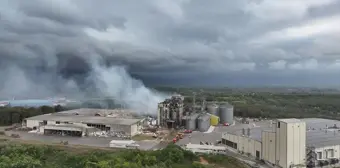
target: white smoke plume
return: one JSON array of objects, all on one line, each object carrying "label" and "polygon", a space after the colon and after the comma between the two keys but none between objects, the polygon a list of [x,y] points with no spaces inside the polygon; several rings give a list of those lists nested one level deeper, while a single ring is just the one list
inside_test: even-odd
[{"label": "white smoke plume", "polygon": [[132,109],[140,114],[156,114],[157,103],[168,96],[145,87],[141,81],[132,78],[126,68],[137,67],[143,63],[144,58],[133,52],[124,53],[124,51],[131,51],[130,44],[122,43],[118,41],[110,42],[99,40],[89,35],[85,30],[89,28],[101,31],[110,26],[123,28],[124,18],[107,14],[98,15],[86,14],[86,8],[90,1],[65,1],[53,0],[49,1],[41,0],[24,1],[14,0],[12,1],[0,1],[0,100],[33,98],[42,98],[62,96],[82,100],[89,98],[103,98],[108,97],[113,98],[116,103],[122,104],[127,108]]},{"label": "white smoke plume", "polygon": [[102,95],[113,98],[118,104],[122,104],[131,109],[139,113],[150,114],[156,114],[157,107],[157,103],[161,102],[168,96],[165,94],[163,94],[145,87],[141,81],[131,78],[131,77],[123,66],[115,66],[107,68],[103,67],[104,66],[95,65],[92,74],[91,78],[95,81],[95,85]]}]

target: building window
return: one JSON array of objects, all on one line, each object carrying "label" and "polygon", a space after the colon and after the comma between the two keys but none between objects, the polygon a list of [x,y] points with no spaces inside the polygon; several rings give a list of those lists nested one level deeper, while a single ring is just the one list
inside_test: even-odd
[{"label": "building window", "polygon": [[56,124],[60,124],[60,121],[56,121]]},{"label": "building window", "polygon": [[317,157],[318,159],[322,159],[322,152],[317,152]]},{"label": "building window", "polygon": [[225,140],[226,145],[232,148],[237,149],[237,143],[232,142],[228,140]]},{"label": "building window", "polygon": [[278,128],[280,128],[280,122],[278,122]]},{"label": "building window", "polygon": [[334,149],[328,149],[326,152],[327,158],[334,158]]}]

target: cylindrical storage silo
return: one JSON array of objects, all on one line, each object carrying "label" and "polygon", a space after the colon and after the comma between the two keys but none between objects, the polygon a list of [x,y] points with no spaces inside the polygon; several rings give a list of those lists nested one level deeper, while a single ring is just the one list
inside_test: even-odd
[{"label": "cylindrical storage silo", "polygon": [[198,130],[202,132],[206,132],[210,127],[210,115],[206,114],[202,114],[204,115],[199,116],[197,120],[198,120],[197,125],[198,123]]},{"label": "cylindrical storage silo", "polygon": [[214,115],[211,114],[210,117],[210,125],[215,126],[217,126],[218,125],[220,120],[218,116]]},{"label": "cylindrical storage silo", "polygon": [[219,112],[219,109],[218,105],[213,103],[214,104],[211,104],[207,105],[207,110],[209,114],[210,112],[210,114],[218,116]]},{"label": "cylindrical storage silo", "polygon": [[220,123],[223,124],[227,123],[229,124],[233,124],[234,113],[233,110],[234,110],[232,105],[228,104],[230,103],[227,103],[220,105],[219,110]]},{"label": "cylindrical storage silo", "polygon": [[195,113],[189,116],[187,116],[185,124],[185,128],[188,130],[196,130],[197,126],[197,120],[198,116],[200,115]]}]

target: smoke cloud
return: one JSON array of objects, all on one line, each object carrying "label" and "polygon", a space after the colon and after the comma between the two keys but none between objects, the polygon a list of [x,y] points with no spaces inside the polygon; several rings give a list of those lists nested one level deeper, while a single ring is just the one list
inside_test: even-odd
[{"label": "smoke cloud", "polygon": [[155,114],[157,109],[157,103],[163,101],[167,96],[156,91],[146,88],[141,81],[132,78],[126,71],[125,67],[121,66],[103,67],[104,66],[95,65],[93,70],[90,79],[95,82],[96,89],[100,92],[100,95],[111,97],[119,104],[122,104],[138,112],[148,112],[148,114]]},{"label": "smoke cloud", "polygon": [[158,92],[145,87],[142,81],[132,78],[127,71],[126,67],[121,65],[106,65],[98,63],[101,59],[97,53],[88,53],[94,55],[98,55],[95,57],[83,57],[84,59],[71,54],[65,61],[65,57],[57,57],[58,53],[49,57],[59,60],[58,63],[51,67],[47,67],[43,64],[39,66],[36,64],[31,67],[26,67],[19,64],[24,64],[25,60],[18,59],[10,63],[10,66],[0,66],[0,75],[2,76],[0,93],[2,98],[44,98],[54,96],[64,96],[72,98],[84,99],[91,98],[112,98],[118,104],[124,105],[124,107],[129,108],[141,114],[155,114],[157,109],[157,103],[165,99],[167,95]]},{"label": "smoke cloud", "polygon": [[[80,7],[70,1],[55,1],[33,0],[32,2],[14,1],[0,1],[0,100],[12,99],[14,97],[18,99],[33,98],[44,98],[56,96],[63,96],[70,98],[85,100],[88,98],[101,98],[108,97],[113,98],[115,102],[133,110],[139,113],[152,114],[156,114],[157,104],[168,96],[145,87],[142,81],[132,78],[129,74],[128,69],[132,65],[124,64],[124,60],[128,59],[127,55],[122,55],[117,49],[123,50],[127,48],[126,44],[111,42],[100,40],[88,35],[85,29],[90,28],[98,30],[105,30],[105,26],[120,26],[124,20],[114,17],[105,18],[104,15],[97,18],[84,19],[85,11],[78,9]],[[138,53],[134,53],[133,56],[138,59]],[[59,9],[63,9],[62,13]]]}]

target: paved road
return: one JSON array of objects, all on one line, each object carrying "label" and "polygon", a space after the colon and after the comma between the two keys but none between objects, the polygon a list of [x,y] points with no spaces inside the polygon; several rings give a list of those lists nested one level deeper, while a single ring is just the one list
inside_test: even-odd
[{"label": "paved road", "polygon": [[[5,133],[10,136],[12,133],[20,135],[20,139],[25,140],[30,140],[39,141],[45,143],[59,143],[62,141],[68,141],[69,144],[74,145],[80,145],[98,147],[109,147],[109,142],[115,138],[109,137],[111,138],[103,137],[77,137],[57,136],[49,136],[36,134],[32,133],[22,132],[17,132],[9,131]],[[159,142],[155,140],[152,140],[148,141],[140,141],[136,142],[140,145],[139,149],[144,150],[149,150],[155,147]]]},{"label": "paved road", "polygon": [[189,143],[196,144],[200,144],[200,142],[206,142],[214,144],[217,142],[215,141],[221,140],[222,136],[222,134],[217,132],[207,133],[198,132],[194,132],[190,134],[186,134],[183,138],[184,139],[179,140],[176,144],[181,146]]}]

